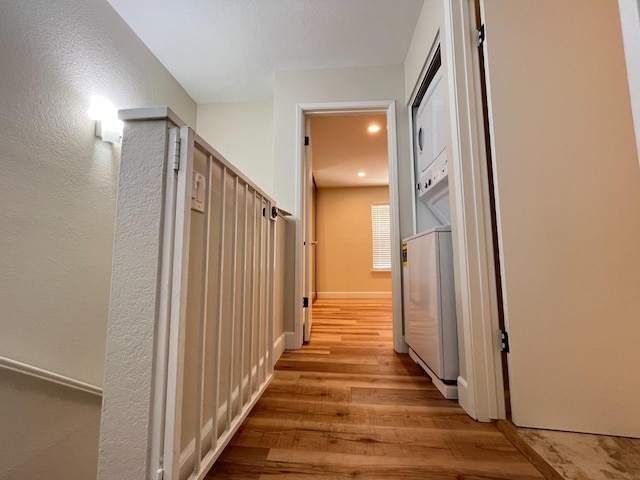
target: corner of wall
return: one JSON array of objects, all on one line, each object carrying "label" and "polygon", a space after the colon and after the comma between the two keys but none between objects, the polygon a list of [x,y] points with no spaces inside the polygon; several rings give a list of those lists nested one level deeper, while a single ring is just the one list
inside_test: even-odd
[{"label": "corner of wall", "polygon": [[419,79],[435,40],[442,28],[444,18],[444,14],[442,1],[436,0],[425,0],[423,7],[414,31],[411,43],[404,61],[405,91],[405,105],[407,105],[412,97],[417,87]]}]

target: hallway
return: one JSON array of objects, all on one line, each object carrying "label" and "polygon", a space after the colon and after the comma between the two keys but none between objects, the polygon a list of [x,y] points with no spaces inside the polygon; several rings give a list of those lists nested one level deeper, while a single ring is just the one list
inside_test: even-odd
[{"label": "hallway", "polygon": [[368,300],[320,300],[313,304],[313,332],[311,341],[298,351],[285,352],[277,364],[273,381],[206,478],[211,479],[330,479],[349,478],[376,479],[498,479],[520,480],[544,478],[492,424],[474,422],[454,401],[445,400],[424,374],[407,355],[396,354],[392,348],[391,300]]}]

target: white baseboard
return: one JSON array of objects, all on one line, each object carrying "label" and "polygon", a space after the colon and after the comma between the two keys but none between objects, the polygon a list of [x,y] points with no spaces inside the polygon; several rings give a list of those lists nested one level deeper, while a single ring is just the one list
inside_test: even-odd
[{"label": "white baseboard", "polygon": [[294,332],[286,332],[284,333],[285,339],[285,341],[284,345],[286,350],[297,350],[301,348],[298,337],[297,336]]},{"label": "white baseboard", "polygon": [[275,341],[273,351],[274,358],[273,359],[274,364],[276,363],[284,351],[285,349],[286,337],[286,333],[282,333],[279,338]]},{"label": "white baseboard", "polygon": [[101,396],[103,392],[102,388],[62,375],[21,362],[0,356],[0,367],[55,383],[61,385],[96,395]]},{"label": "white baseboard", "polygon": [[392,292],[318,292],[318,299],[339,299],[362,298],[375,298],[392,299]]},{"label": "white baseboard", "polygon": [[431,378],[432,382],[436,387],[442,394],[446,399],[458,399],[458,389],[457,385],[450,385],[446,384],[439,379],[435,374],[419,357],[412,349],[409,349],[409,355],[427,374]]},{"label": "white baseboard", "polygon": [[401,349],[396,349],[394,348],[397,353],[405,353],[405,354],[409,353],[410,348],[409,347],[405,340],[405,336],[404,335],[402,336]]}]

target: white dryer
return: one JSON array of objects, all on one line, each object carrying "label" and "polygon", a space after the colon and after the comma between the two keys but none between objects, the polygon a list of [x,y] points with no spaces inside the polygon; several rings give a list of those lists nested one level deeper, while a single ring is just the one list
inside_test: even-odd
[{"label": "white dryer", "polygon": [[442,75],[442,68],[440,67],[431,81],[420,104],[416,113],[415,140],[417,159],[416,166],[418,181],[418,197],[425,202],[443,189],[448,183],[448,158],[446,146],[446,131],[445,90]]}]

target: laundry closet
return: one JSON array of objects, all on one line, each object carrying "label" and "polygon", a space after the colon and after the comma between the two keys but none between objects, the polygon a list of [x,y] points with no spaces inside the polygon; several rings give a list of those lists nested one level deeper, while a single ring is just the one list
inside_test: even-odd
[{"label": "laundry closet", "polygon": [[440,49],[438,45],[430,59],[420,87],[412,104],[413,168],[415,215],[415,234],[403,240],[403,303],[405,340],[408,345],[411,358],[424,369],[440,392],[448,399],[457,398],[457,379],[459,371],[454,285],[449,182],[449,153],[447,149],[447,131],[446,86],[443,76]]}]

